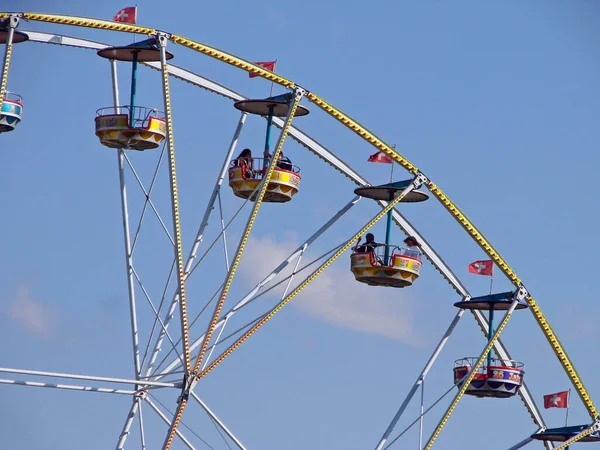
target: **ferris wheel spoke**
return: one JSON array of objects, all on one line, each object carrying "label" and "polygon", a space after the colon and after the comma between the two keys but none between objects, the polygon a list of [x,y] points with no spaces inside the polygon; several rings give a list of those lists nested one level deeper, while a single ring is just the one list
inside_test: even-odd
[{"label": "ferris wheel spoke", "polygon": [[109,388],[102,387],[88,386],[74,385],[58,383],[52,383],[36,381],[18,380],[0,379],[0,384],[31,387],[49,388],[54,389],[88,392],[104,393],[126,395],[137,395],[137,390],[132,390]]},{"label": "ferris wheel spoke", "polygon": [[[120,196],[121,210],[123,222],[123,229],[127,278],[128,297],[130,310],[130,319],[132,338],[135,377],[141,376],[141,368],[139,348],[139,336],[137,319],[136,298],[132,271],[133,265],[133,260],[130,230],[130,221],[128,205],[127,188],[124,171],[124,162],[125,154],[122,148],[117,149],[117,156],[120,190]],[[119,106],[119,96],[118,81],[116,61],[111,60],[111,76],[113,91],[113,100],[116,113]]]},{"label": "ferris wheel spoke", "polygon": [[146,210],[146,205],[150,205],[151,208],[164,231],[173,246],[175,246],[175,242],[156,207],[151,199],[151,194],[162,159],[162,156],[164,152],[164,145],[163,150],[153,177],[150,189],[147,192],[141,180],[129,158],[125,154],[125,158],[133,175],[137,182],[145,197],[144,206],[140,217],[133,244],[134,249],[138,237]]},{"label": "ferris wheel spoke", "polygon": [[399,420],[415,394],[424,381],[428,373],[450,337],[454,329],[460,320],[465,311],[462,308],[456,315],[443,336],[418,378],[392,420],[376,447],[376,450],[380,450],[384,448],[384,446]]},{"label": "ferris wheel spoke", "polygon": [[143,417],[143,408],[141,402],[141,401],[138,396],[138,399],[137,399],[140,404],[139,409],[138,420],[139,418],[140,436],[140,440],[141,450],[146,450],[145,435]]},{"label": "ferris wheel spoke", "polygon": [[[150,406],[163,421],[169,426],[171,425],[171,422],[167,416],[146,396],[143,400],[150,405]],[[191,442],[185,437],[181,431],[175,429],[175,433],[179,438],[186,446],[189,450],[195,450],[195,448]],[[205,445],[212,449],[212,447],[205,441],[200,438]]]},{"label": "ferris wheel spoke", "polygon": [[[334,224],[339,220],[353,207],[360,201],[360,196],[356,196],[351,200],[338,211],[314,233],[307,239],[283,261],[269,274],[262,280],[232,308],[225,315],[232,315],[242,308],[254,299],[257,293],[287,267],[291,263],[300,256],[305,246],[309,246],[313,243]],[[191,344],[190,351],[192,351],[202,344],[205,335],[203,334]],[[173,370],[178,364],[178,360],[176,359],[163,369],[167,372]],[[222,325],[222,320],[217,323],[216,328]]]},{"label": "ferris wheel spoke", "polygon": [[[247,114],[243,113],[240,118],[236,127],[230,146],[223,162],[221,171],[214,188],[210,199],[185,265],[184,272],[185,280],[189,277],[202,260],[208,253],[212,246],[216,244],[218,237],[214,241],[201,259],[193,267],[200,244],[203,239],[204,231],[206,227],[215,202],[229,165],[243,126],[246,120]],[[164,333],[161,332],[154,347],[146,373],[146,376],[150,375],[159,352],[164,338]],[[165,320],[165,327],[167,329],[179,300],[179,296],[177,292],[174,296]],[[232,222],[242,209],[246,203],[245,201],[229,223]]]},{"label": "ferris wheel spoke", "polygon": [[137,282],[146,299],[152,310],[154,314],[156,319],[160,325],[162,330],[173,347],[176,347],[177,344],[174,342],[167,329],[164,322],[160,317],[159,311],[155,307],[151,299],[149,294],[141,281],[141,280],[136,271],[132,267],[132,271]]},{"label": "ferris wheel spoke", "polygon": [[236,445],[240,450],[246,450],[246,448],[239,440],[212,411],[193,390],[190,393],[191,397],[199,404],[210,417],[219,427]]},{"label": "ferris wheel spoke", "polygon": [[[204,312],[220,292],[224,284],[223,282],[216,290],[207,303],[203,307],[190,324],[190,329],[191,329]],[[160,372],[162,366],[169,357],[173,351],[177,351],[176,347],[168,350],[159,363],[155,365],[154,373]],[[176,343],[177,346],[180,342],[181,338],[179,338]],[[193,351],[194,348],[190,347],[190,351]],[[153,377],[159,375],[152,375]]]},{"label": "ferris wheel spoke", "polygon": [[134,419],[139,409],[140,405],[140,397],[136,396],[133,401],[120,435],[116,446],[116,450],[123,450],[125,446],[126,441],[130,433],[131,428]]},{"label": "ferris wheel spoke", "polygon": [[[185,272],[187,277],[189,275],[195,260],[199,246],[203,240],[205,230],[209,222],[208,222],[218,196],[220,195],[220,190],[226,175],[240,136],[243,127],[248,114],[245,112],[242,113],[236,127],[230,144],[217,179],[198,230],[193,244],[186,262]],[[220,205],[220,197],[219,198]]]},{"label": "ferris wheel spoke", "polygon": [[533,441],[533,438],[530,436],[516,444],[508,449],[509,450],[517,450],[523,447]]},{"label": "ferris wheel spoke", "polygon": [[[187,278],[193,274],[216,244],[218,243],[225,230],[229,228],[244,208],[249,202],[249,199],[246,199],[236,212],[221,231],[215,238],[199,259],[198,261],[193,261],[196,263],[190,269],[187,273]],[[254,195],[254,193],[258,188],[251,194]]]},{"label": "ferris wheel spoke", "polygon": [[[157,325],[159,321],[159,317],[164,305],[164,301],[165,301],[174,271],[176,262],[173,260],[165,285],[158,308],[158,312],[155,316],[151,329],[150,334],[148,338],[141,363],[141,367],[144,367],[148,353],[150,349],[150,346],[153,340],[154,334],[157,329]],[[166,328],[166,324],[162,323],[161,331]],[[179,339],[176,344],[177,346],[179,343]]]}]

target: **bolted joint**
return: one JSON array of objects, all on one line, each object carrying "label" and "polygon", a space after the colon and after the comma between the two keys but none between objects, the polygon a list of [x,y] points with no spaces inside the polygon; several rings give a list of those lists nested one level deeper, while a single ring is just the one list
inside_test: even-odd
[{"label": "bolted joint", "polygon": [[521,283],[518,288],[515,295],[515,298],[520,301],[527,300],[525,299],[529,297],[529,294],[526,288]]},{"label": "bolted joint", "polygon": [[155,35],[157,42],[160,47],[164,47],[166,48],[168,40],[169,40],[170,36],[170,34],[163,32],[157,32]]},{"label": "bolted joint", "polygon": [[414,188],[417,189],[419,188],[424,184],[429,182],[428,178],[421,172],[419,171],[415,176],[414,181],[413,179]]},{"label": "bolted joint", "polygon": [[294,89],[294,94],[296,101],[300,102],[299,101],[309,92],[307,90],[299,86],[296,86]]},{"label": "bolted joint", "polygon": [[12,28],[16,28],[19,22],[20,18],[20,16],[18,15],[10,15],[8,21],[8,25]]}]

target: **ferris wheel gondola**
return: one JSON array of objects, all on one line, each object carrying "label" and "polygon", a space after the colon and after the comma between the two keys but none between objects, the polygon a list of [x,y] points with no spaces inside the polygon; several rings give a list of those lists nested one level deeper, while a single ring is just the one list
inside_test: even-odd
[{"label": "ferris wheel gondola", "polygon": [[[491,349],[486,359],[473,378],[466,390],[465,394],[477,397],[506,398],[514,396],[522,385],[525,372],[523,363],[511,360],[494,357]],[[461,301],[453,304],[457,307],[464,309],[488,311],[488,321],[489,325],[488,338],[491,339],[494,333],[494,311],[507,311],[511,306],[515,295],[512,291],[503,293],[493,294],[472,298],[467,301]],[[466,357],[455,361],[453,372],[454,376],[454,383],[460,388],[463,384],[462,380],[472,371],[478,358],[474,357]],[[519,301],[514,309],[524,309],[528,307],[527,303]]]},{"label": "ferris wheel gondola", "polygon": [[[270,156],[270,134],[272,126],[273,117],[284,117],[288,115],[292,98],[290,93],[263,99],[255,99],[241,100],[234,103],[235,108],[247,113],[267,117],[267,125],[264,150],[265,158],[252,158],[250,163],[251,167],[245,167],[237,160],[232,161],[229,171],[229,184],[234,194],[238,197],[255,201],[257,194],[257,189],[267,172],[268,165],[272,162]],[[280,160],[275,162],[275,167],[270,176],[263,201],[265,202],[282,203],[290,201],[298,191],[301,178],[300,168],[287,161]],[[299,104],[293,117],[299,117],[309,114],[309,109]]]},{"label": "ferris wheel gondola", "polygon": [[[126,105],[102,108],[97,110],[95,121],[96,134],[102,144],[110,148],[119,148],[136,150],[140,151],[157,148],[166,137],[166,125],[164,113],[155,108],[136,106],[137,68],[138,62],[151,62],[160,61],[160,51],[157,46],[155,38],[149,39],[126,46],[110,47],[99,50],[97,54],[102,57],[111,60],[132,62],[130,104]],[[166,51],[166,60],[174,58],[172,53]]]},{"label": "ferris wheel gondola", "polygon": [[[1,97],[0,114],[0,133],[12,131],[20,122],[22,118],[23,108],[22,96],[6,91],[4,91]],[[30,37],[25,33],[15,29],[16,24],[10,18],[0,22],[0,44],[7,44],[5,55],[5,66],[8,59],[8,44],[12,44],[21,43],[27,41]]]},{"label": "ferris wheel gondola", "polygon": [[[351,256],[351,270],[357,281],[373,286],[380,286],[401,288],[411,286],[419,275],[422,262],[421,255],[417,245],[404,247],[390,244],[390,230],[392,218],[392,211],[388,215],[385,244],[371,245],[367,242],[361,246],[356,246]],[[377,200],[391,201],[398,197],[410,184],[411,179],[378,186],[368,186],[355,189],[357,195]],[[428,196],[425,192],[413,189],[406,194],[400,201],[406,203],[427,201]]]}]

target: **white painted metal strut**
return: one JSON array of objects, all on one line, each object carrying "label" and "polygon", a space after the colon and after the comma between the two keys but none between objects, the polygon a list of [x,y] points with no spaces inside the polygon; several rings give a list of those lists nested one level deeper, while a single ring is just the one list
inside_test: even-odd
[{"label": "white painted metal strut", "polygon": [[80,386],[63,384],[42,382],[34,381],[16,380],[0,379],[0,384],[8,384],[13,385],[35,387],[50,388],[68,390],[86,392],[108,393],[113,394],[134,395],[138,394],[136,390],[130,390],[107,388],[87,386]]},{"label": "white painted metal strut", "polygon": [[[151,407],[164,422],[168,425],[170,425],[170,421],[164,413],[146,396],[143,400],[151,406]],[[176,434],[182,441],[190,450],[195,450],[195,448],[191,442],[178,430],[176,430]]]},{"label": "white painted metal strut", "polygon": [[126,420],[124,424],[116,446],[116,450],[123,450],[127,439],[130,433],[131,427],[134,419],[137,413],[140,406],[139,398],[135,398],[132,403],[129,413]]},{"label": "white painted metal strut", "polygon": [[82,375],[76,374],[39,371],[23,369],[5,368],[0,367],[0,373],[4,373],[23,374],[28,375],[49,377],[81,380],[107,382],[107,383],[138,384],[142,384],[148,386],[175,388],[180,387],[180,384],[163,382],[134,380],[119,378]]},{"label": "white painted metal strut", "polygon": [[521,441],[508,449],[509,450],[517,450],[523,447],[533,441],[533,439],[530,435],[529,437]]},{"label": "white painted metal strut", "polygon": [[[118,148],[117,153],[120,193],[120,197],[122,217],[125,257],[130,316],[135,374],[136,378],[141,377],[141,372],[139,348],[139,341],[133,273],[133,257],[131,247],[127,190],[124,171],[124,152],[122,148]],[[119,103],[119,92],[116,60],[110,60],[113,95],[115,114],[118,113]]]},{"label": "white painted metal strut", "polygon": [[227,435],[236,445],[240,450],[247,450],[245,446],[241,442],[225,425],[210,409],[201,399],[194,391],[190,391],[190,394],[198,403],[205,411],[215,422]]},{"label": "white painted metal strut", "polygon": [[420,386],[421,386],[425,378],[436,360],[465,311],[461,309],[456,315],[440,341],[418,378],[392,420],[376,447],[376,450],[382,450],[402,415]]}]

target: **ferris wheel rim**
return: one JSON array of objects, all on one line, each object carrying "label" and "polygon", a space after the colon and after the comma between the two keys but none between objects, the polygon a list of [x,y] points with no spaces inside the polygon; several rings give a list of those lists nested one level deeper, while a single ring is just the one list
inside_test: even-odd
[{"label": "ferris wheel rim", "polygon": [[[462,225],[468,233],[499,266],[516,287],[522,287],[521,281],[479,231],[469,220],[447,197],[432,181],[427,179],[429,189]],[[573,366],[557,338],[553,341],[555,336],[534,299],[528,294],[527,300],[537,321],[550,343],[553,350],[557,355],[563,367],[568,373],[588,411],[596,419],[596,410],[587,392],[581,383]],[[412,173],[418,173],[418,169],[392,149],[386,148],[386,144],[356,122],[314,94],[307,91],[307,98],[329,113],[348,127],[380,149],[388,154]],[[119,31],[136,32],[141,29],[148,30],[155,30],[139,27],[106,26],[109,21],[101,21],[94,19],[76,18],[77,20],[82,19],[82,23],[69,23],[69,19],[65,20],[60,18],[75,16],[61,16],[30,13],[23,13],[23,17],[32,20],[37,20],[96,28],[103,28]],[[202,45],[175,35],[169,35],[170,39],[177,43],[182,43],[191,48],[195,46]],[[281,79],[286,87],[295,86],[290,80]],[[270,72],[266,71],[262,74],[258,68],[258,75],[268,79]],[[254,71],[254,67],[250,65],[247,67],[237,66],[248,71]],[[0,19],[9,15],[5,13],[0,13]],[[217,55],[209,55],[220,59]]]}]

